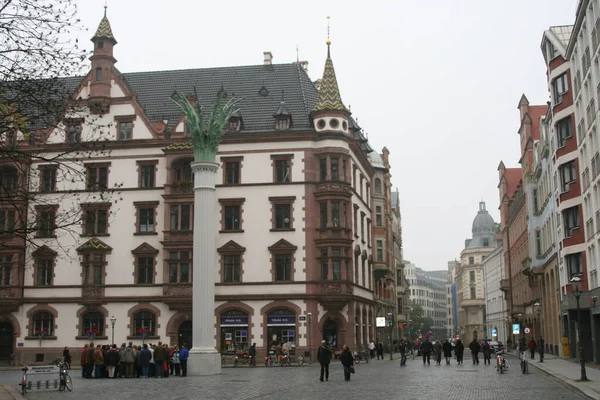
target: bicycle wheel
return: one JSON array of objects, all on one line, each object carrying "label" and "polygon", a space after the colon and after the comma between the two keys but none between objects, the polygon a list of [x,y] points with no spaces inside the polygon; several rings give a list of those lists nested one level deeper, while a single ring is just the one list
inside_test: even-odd
[{"label": "bicycle wheel", "polygon": [[64,385],[68,391],[72,391],[73,389],[73,383],[71,378],[69,374],[66,374],[64,378]]}]

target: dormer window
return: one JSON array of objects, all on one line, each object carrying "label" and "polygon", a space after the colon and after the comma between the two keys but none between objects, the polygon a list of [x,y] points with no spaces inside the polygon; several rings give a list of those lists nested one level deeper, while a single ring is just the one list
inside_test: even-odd
[{"label": "dormer window", "polygon": [[279,130],[286,130],[290,128],[290,122],[288,118],[278,118],[276,121],[276,129]]},{"label": "dormer window", "polygon": [[241,129],[241,118],[239,117],[231,117],[228,123],[227,127],[227,131],[230,132],[239,132]]},{"label": "dormer window", "polygon": [[97,67],[95,71],[95,80],[97,81],[101,81],[102,79],[102,69],[101,67]]}]

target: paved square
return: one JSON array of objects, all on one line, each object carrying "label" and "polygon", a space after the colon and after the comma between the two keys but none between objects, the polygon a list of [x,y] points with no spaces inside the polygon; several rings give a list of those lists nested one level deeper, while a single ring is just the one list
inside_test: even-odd
[{"label": "paved square", "polygon": [[[350,382],[343,381],[342,366],[335,362],[330,365],[330,382],[318,382],[319,368],[315,366],[283,368],[277,366],[270,368],[225,368],[221,376],[205,377],[170,377],[166,379],[82,379],[78,370],[73,371],[74,391],[64,393],[55,391],[29,392],[26,397],[33,400],[80,399],[108,400],[147,397],[172,400],[186,399],[227,400],[266,399],[285,400],[308,399],[312,400],[371,399],[382,400],[395,399],[418,400],[422,399],[501,400],[541,400],[568,399],[579,400],[585,397],[563,386],[560,382],[533,367],[530,374],[524,375],[514,366],[505,374],[498,374],[493,366],[482,365],[474,366],[466,359],[464,365],[458,366],[454,360],[452,365],[426,366],[418,359],[408,359],[408,366],[400,369],[398,360],[374,361],[368,364],[358,364]],[[0,383],[16,385],[21,377],[18,371],[0,372]]]}]

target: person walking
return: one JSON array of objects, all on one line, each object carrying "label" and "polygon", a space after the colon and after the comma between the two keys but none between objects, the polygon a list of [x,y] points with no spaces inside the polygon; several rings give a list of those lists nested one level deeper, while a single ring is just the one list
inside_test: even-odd
[{"label": "person walking", "polygon": [[180,352],[179,357],[181,365],[181,369],[182,377],[186,377],[187,375],[187,362],[189,355],[189,351],[184,343]]},{"label": "person walking", "polygon": [[528,344],[528,348],[530,352],[531,357],[531,361],[535,359],[535,353],[537,346],[535,339],[531,338]]},{"label": "person walking", "polygon": [[455,346],[455,353],[457,360],[457,362],[460,366],[463,362],[463,360],[464,350],[465,349],[464,345],[460,339],[457,339]]},{"label": "person walking", "polygon": [[537,347],[540,358],[540,360],[539,362],[543,363],[545,342],[541,336],[540,336],[537,343]]},{"label": "person walking", "polygon": [[436,365],[441,365],[441,358],[442,350],[442,346],[439,340],[436,340],[435,344],[433,345],[434,359],[436,363]]},{"label": "person walking", "polygon": [[353,367],[354,361],[352,354],[350,351],[349,347],[347,345],[343,345],[343,349],[341,354],[340,357],[340,361],[343,367],[345,381],[350,381],[350,379]]},{"label": "person walking", "polygon": [[373,340],[371,340],[368,346],[369,351],[371,360],[372,359],[375,358],[375,352],[376,348],[375,344]]},{"label": "person walking", "polygon": [[476,338],[474,338],[472,342],[469,344],[469,348],[471,351],[474,366],[476,364],[479,365],[479,360],[478,355],[481,349],[481,347]]},{"label": "person walking", "polygon": [[446,365],[450,365],[450,360],[452,356],[452,346],[448,339],[447,338],[442,346],[442,347],[446,363]]},{"label": "person walking", "polygon": [[421,343],[420,348],[421,353],[423,358],[423,364],[427,363],[427,365],[430,365],[430,361],[431,353],[433,349],[433,345],[430,341],[429,338],[425,338],[423,342]]},{"label": "person walking", "polygon": [[325,376],[325,380],[328,381],[329,373],[329,367],[331,360],[331,350],[327,346],[325,340],[321,340],[321,345],[318,349],[317,355],[317,359],[321,367],[319,381],[323,382]]},{"label": "person walking", "polygon": [[400,366],[406,366],[407,354],[407,343],[405,339],[401,340],[399,347],[400,354],[401,354]]},{"label": "person walking", "polygon": [[85,344],[82,350],[81,357],[80,356],[81,368],[82,378],[85,378],[86,376],[86,358],[87,354],[88,346],[89,345]]},{"label": "person walking", "polygon": [[382,342],[378,342],[376,346],[377,359],[378,361],[381,357],[382,361],[384,358],[384,351],[383,344]]},{"label": "person walking", "polygon": [[484,365],[486,364],[491,365],[491,349],[488,341],[486,340],[484,340],[482,347],[483,354],[484,358]]}]

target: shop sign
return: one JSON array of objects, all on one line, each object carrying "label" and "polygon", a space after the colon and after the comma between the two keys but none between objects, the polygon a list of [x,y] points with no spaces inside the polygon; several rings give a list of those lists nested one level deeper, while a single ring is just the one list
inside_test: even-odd
[{"label": "shop sign", "polygon": [[295,325],[296,321],[296,316],[292,315],[288,316],[268,316],[267,319],[267,323],[269,324],[284,325]]},{"label": "shop sign", "polygon": [[221,326],[228,325],[243,326],[248,325],[248,317],[246,316],[221,316]]}]

